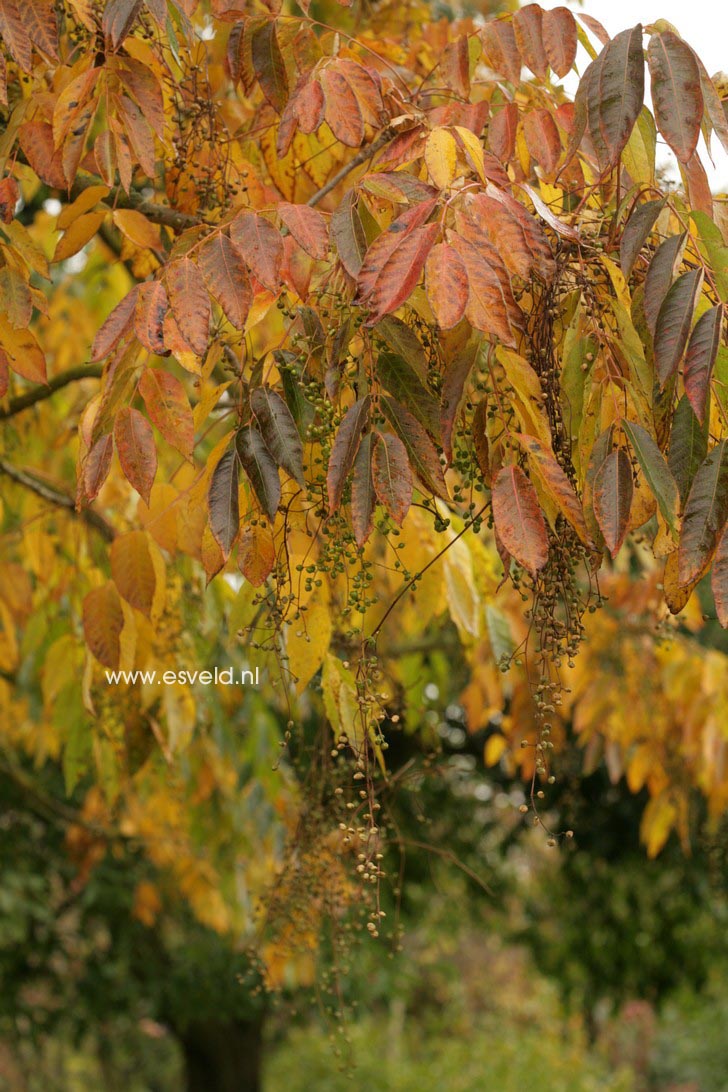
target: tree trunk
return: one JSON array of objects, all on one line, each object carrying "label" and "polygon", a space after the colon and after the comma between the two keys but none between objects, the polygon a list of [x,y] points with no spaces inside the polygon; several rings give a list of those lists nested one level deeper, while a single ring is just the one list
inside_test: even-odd
[{"label": "tree trunk", "polygon": [[180,1037],[185,1059],[187,1092],[260,1092],[261,1085],[262,1043],[262,1016],[247,1021],[216,1022],[212,1020],[192,1022],[181,1032]]}]

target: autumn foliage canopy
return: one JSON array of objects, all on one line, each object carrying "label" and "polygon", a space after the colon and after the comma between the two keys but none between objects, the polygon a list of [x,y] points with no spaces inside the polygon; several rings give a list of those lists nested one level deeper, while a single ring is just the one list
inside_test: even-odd
[{"label": "autumn foliage canopy", "polygon": [[[721,625],[728,626],[728,346],[728,213],[711,192],[697,145],[728,147],[728,118],[717,87],[692,49],[669,24],[633,27],[611,38],[593,18],[534,4],[500,18],[435,22],[419,0],[357,8],[240,0],[0,1],[0,96],[5,126],[0,142],[0,402],[1,438],[0,711],[9,752],[62,763],[69,794],[81,788],[85,820],[138,837],[207,922],[224,931],[248,913],[220,880],[225,836],[255,829],[257,855],[245,865],[251,888],[264,888],[275,868],[276,823],[294,827],[299,791],[272,769],[281,726],[319,712],[328,763],[350,761],[365,788],[353,830],[369,847],[392,717],[422,727],[422,682],[434,633],[451,627],[469,675],[461,700],[472,731],[497,721],[484,761],[523,770],[535,809],[568,733],[634,789],[650,789],[642,834],[654,854],[674,829],[687,840],[690,794],[699,789],[717,815],[728,803],[723,761],[728,695],[724,657],[695,639],[706,605],[692,594],[701,582]],[[108,671],[206,669],[213,662],[263,663],[271,686],[247,714],[264,724],[265,745],[236,720],[239,690],[205,694],[183,683],[108,683]],[[99,848],[84,826],[73,847],[88,870]],[[260,779],[274,818],[248,785],[239,808],[241,767]],[[669,184],[655,158],[668,145],[681,181]],[[322,842],[331,858],[340,852],[337,815]],[[211,798],[224,800],[227,827],[203,812]],[[139,913],[156,914],[155,895]]]}]

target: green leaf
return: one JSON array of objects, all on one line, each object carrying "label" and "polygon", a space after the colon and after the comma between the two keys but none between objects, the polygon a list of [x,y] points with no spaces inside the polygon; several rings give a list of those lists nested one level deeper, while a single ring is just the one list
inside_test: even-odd
[{"label": "green leaf", "polygon": [[718,538],[722,533],[728,518],[728,448],[724,440],[712,449],[696,473],[685,507],[679,550],[679,584],[687,584],[705,569],[716,547]]},{"label": "green leaf", "polygon": [[673,281],[684,248],[686,233],[667,238],[658,248],[648,269],[644,287],[644,310],[649,330],[654,335],[661,306]]},{"label": "green leaf", "polygon": [[610,167],[616,163],[630,136],[643,104],[644,96],[644,62],[642,48],[642,28],[639,23],[634,28],[621,32],[605,46],[594,65],[595,74],[590,83],[587,108],[589,129],[602,169]]},{"label": "green leaf", "polygon": [[359,447],[362,432],[369,420],[370,398],[368,395],[353,404],[344,415],[336,434],[329,459],[327,474],[327,489],[329,504],[329,513],[333,514],[340,506],[345,481],[354,463]]},{"label": "green leaf", "polygon": [[720,230],[712,220],[702,211],[693,211],[690,215],[699,232],[699,244],[701,252],[710,267],[712,277],[722,302],[728,302],[728,248],[725,244]]},{"label": "green leaf", "polygon": [[707,420],[702,428],[695,414],[686,395],[682,395],[673,418],[668,459],[668,465],[678,487],[681,500],[685,503],[697,469],[706,457],[708,444],[708,433]]},{"label": "green leaf", "polygon": [[373,436],[369,433],[363,437],[354,462],[351,496],[351,511],[352,525],[357,543],[362,548],[372,532],[376,500],[371,463]]},{"label": "green leaf", "polygon": [[606,545],[612,557],[616,556],[624,540],[627,531],[633,495],[633,484],[631,463],[623,448],[619,448],[608,455],[599,468],[594,479],[594,511]]},{"label": "green leaf", "polygon": [[656,199],[636,206],[624,227],[620,244],[620,266],[624,276],[628,277],[634,266],[636,260],[666,202],[666,198]]},{"label": "green leaf", "polygon": [[677,484],[656,442],[642,426],[634,422],[623,420],[622,425],[644,474],[647,484],[657,501],[661,512],[671,531],[675,532],[679,497]]},{"label": "green leaf", "polygon": [[416,418],[436,441],[440,441],[440,415],[437,400],[424,385],[419,373],[408,360],[399,355],[385,351],[377,356],[376,367],[377,375],[386,390]]}]

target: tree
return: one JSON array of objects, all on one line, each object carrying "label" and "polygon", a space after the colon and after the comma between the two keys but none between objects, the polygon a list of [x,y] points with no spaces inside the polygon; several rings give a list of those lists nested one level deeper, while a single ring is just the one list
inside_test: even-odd
[{"label": "tree", "polygon": [[[0,378],[3,480],[0,687],[5,773],[27,788],[28,769],[59,761],[74,802],[80,872],[87,877],[118,836],[133,840],[204,925],[236,938],[257,938],[268,982],[305,975],[319,920],[353,899],[348,857],[362,861],[371,933],[378,935],[386,819],[380,800],[393,725],[430,739],[426,689],[436,671],[442,696],[462,698],[471,731],[486,730],[485,762],[519,770],[530,783],[529,818],[537,821],[571,720],[591,764],[604,754],[611,773],[650,793],[641,828],[651,855],[676,831],[687,844],[691,793],[704,793],[715,816],[724,809],[725,656],[698,641],[702,608],[728,623],[728,497],[725,207],[711,194],[697,148],[700,133],[728,148],[728,121],[718,90],[690,46],[663,22],[610,37],[594,19],[534,5],[496,19],[431,22],[419,1],[358,8],[116,0],[102,5],[31,0],[24,18],[13,0],[2,0],[4,130],[0,190]],[[654,164],[658,132],[677,158],[682,186],[665,185]],[[573,103],[560,82],[576,67],[579,47],[589,56]],[[239,683],[241,670],[259,666],[264,680],[257,693]],[[165,905],[154,883],[140,911],[153,919]],[[233,664],[236,686],[203,673]],[[655,114],[644,105],[647,66]]]}]

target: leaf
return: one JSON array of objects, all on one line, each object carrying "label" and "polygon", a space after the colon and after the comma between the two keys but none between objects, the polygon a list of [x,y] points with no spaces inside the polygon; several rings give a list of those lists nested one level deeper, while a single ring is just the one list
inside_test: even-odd
[{"label": "leaf", "polygon": [[354,463],[351,496],[351,512],[352,526],[357,544],[361,549],[364,545],[372,532],[376,502],[371,463],[373,436],[370,432],[362,438]]},{"label": "leaf", "polygon": [[473,447],[475,452],[477,463],[483,477],[484,484],[490,486],[491,478],[490,454],[486,428],[487,424],[487,413],[488,407],[487,400],[483,399],[476,407],[473,415],[472,430]]},{"label": "leaf", "polygon": [[600,466],[594,479],[593,494],[594,511],[605,542],[612,558],[616,556],[623,543],[628,527],[633,494],[633,481],[630,461],[622,447],[610,453]]},{"label": "leaf", "polygon": [[332,631],[332,621],[329,607],[320,603],[314,603],[299,619],[288,626],[286,633],[286,651],[288,659],[288,665],[295,682],[296,693],[303,693],[324,662],[331,641]]},{"label": "leaf", "polygon": [[622,419],[621,424],[640,465],[649,488],[658,503],[661,512],[668,526],[672,531],[676,531],[676,516],[678,508],[678,489],[674,478],[656,442],[644,428],[638,423]]},{"label": "leaf", "polygon": [[383,395],[379,402],[394,431],[405,446],[411,467],[424,486],[433,493],[446,501],[450,499],[439,457],[433,443],[420,423],[403,405]]},{"label": "leaf", "polygon": [[110,559],[112,576],[118,592],[129,604],[142,612],[146,617],[150,618],[157,593],[157,569],[153,560],[148,536],[145,531],[137,530],[116,537],[111,546]]},{"label": "leaf", "polygon": [[503,261],[509,270],[526,279],[535,271],[543,281],[548,281],[552,278],[554,270],[553,252],[543,229],[536,219],[520,202],[493,186],[489,186],[487,194],[476,194],[472,202],[472,215],[502,256]]},{"label": "leaf", "polygon": [[548,64],[542,36],[542,21],[543,11],[537,3],[532,3],[518,9],[513,16],[513,24],[516,44],[524,62],[537,78],[544,79],[546,75]]},{"label": "leaf", "polygon": [[54,188],[61,190],[66,189],[66,180],[63,168],[62,151],[55,146],[52,126],[46,122],[35,121],[24,123],[20,128],[18,136],[21,149],[39,179]]},{"label": "leaf", "polygon": [[139,285],[135,285],[112,311],[96,334],[91,351],[91,362],[98,362],[108,356],[124,335],[131,330],[134,318]]},{"label": "leaf", "polygon": [[708,425],[707,418],[703,428],[695,415],[687,395],[683,395],[679,402],[674,416],[671,434],[668,464],[679,490],[680,497],[684,504],[693,481],[696,471],[707,455],[708,441]]},{"label": "leaf", "polygon": [[25,23],[25,27],[32,41],[39,50],[52,60],[58,62],[58,28],[55,10],[51,0],[26,0],[23,6],[23,12]]},{"label": "leaf", "polygon": [[549,553],[549,545],[546,524],[533,486],[522,470],[518,466],[509,465],[500,470],[493,485],[492,496],[493,517],[497,533],[506,550],[514,557],[517,562],[534,575],[547,564]]},{"label": "leaf", "polygon": [[121,649],[121,633],[124,626],[124,616],[118,592],[114,584],[110,580],[102,586],[91,590],[84,598],[82,609],[84,637],[89,648],[96,659],[104,666],[113,669],[118,667]]},{"label": "leaf", "polygon": [[690,582],[709,562],[728,519],[728,452],[726,442],[722,441],[712,449],[697,471],[685,506],[679,548],[679,582],[684,585]]},{"label": "leaf", "polygon": [[247,523],[243,526],[238,547],[238,565],[245,579],[255,587],[260,587],[271,573],[275,565],[275,545],[270,529],[259,521],[255,523]]},{"label": "leaf", "polygon": [[372,268],[378,257],[373,253],[377,240],[367,253],[359,275],[360,285],[365,276],[374,275],[376,279],[371,291],[365,296],[370,312],[366,325],[374,325],[385,315],[395,310],[408,299],[420,278],[425,262],[440,229],[438,224],[432,223],[404,234],[377,269]]},{"label": "leaf", "polygon": [[143,346],[151,352],[160,355],[167,355],[168,351],[165,345],[164,336],[164,320],[169,306],[166,292],[162,283],[155,280],[139,285],[136,297],[136,306],[134,316],[134,326],[137,337]]},{"label": "leaf", "polygon": [[361,440],[361,434],[368,422],[371,401],[368,394],[348,408],[338,428],[332,447],[327,470],[327,490],[330,516],[337,510],[341,502],[345,481],[354,463]]},{"label": "leaf", "polygon": [[678,577],[678,551],[672,551],[667,557],[663,574],[663,590],[666,604],[673,615],[679,614],[686,606],[698,582],[700,577],[684,586],[679,584]]},{"label": "leaf", "polygon": [[105,218],[105,211],[91,212],[76,219],[70,226],[58,242],[52,259],[54,263],[64,261],[78,252],[94,238]]},{"label": "leaf", "polygon": [[357,209],[357,196],[354,190],[349,190],[332,216],[331,225],[331,235],[336,247],[341,262],[349,276],[356,278],[360,271],[367,248],[366,236]]},{"label": "leaf", "polygon": [[666,197],[637,205],[628,220],[623,230],[620,245],[620,267],[625,278],[629,277],[638,256],[666,202]]},{"label": "leaf", "polygon": [[9,266],[0,267],[0,308],[5,314],[11,325],[17,328],[26,327],[31,319],[33,307],[30,289],[24,278],[13,268]]},{"label": "leaf", "polygon": [[442,381],[440,409],[440,431],[445,458],[449,465],[452,460],[452,439],[455,422],[462,403],[467,382],[478,354],[478,343],[474,338],[455,358],[448,366]]},{"label": "leaf", "polygon": [[720,299],[724,302],[728,302],[728,248],[725,244],[720,230],[710,217],[698,210],[694,210],[690,214],[699,232],[700,249],[708,264]]},{"label": "leaf", "polygon": [[714,366],[720,342],[723,317],[723,305],[718,305],[705,312],[698,320],[691,334],[684,365],[684,378],[685,392],[701,425],[705,419],[712,371]]},{"label": "leaf", "polygon": [[466,307],[466,317],[473,328],[497,336],[505,345],[514,346],[517,342],[516,331],[521,324],[519,312],[513,296],[508,277],[503,274],[483,256],[483,245],[476,246],[458,234],[450,233],[449,242],[457,251],[466,269],[469,283],[469,295]]},{"label": "leaf", "polygon": [[259,281],[272,292],[278,292],[281,280],[281,268],[284,253],[283,240],[279,232],[268,220],[254,212],[243,212],[235,218],[230,227],[231,239],[242,254],[246,262]]},{"label": "leaf", "polygon": [[376,432],[372,457],[372,476],[375,492],[378,499],[398,525],[401,525],[410,507],[413,487],[412,474],[406,450],[402,441],[391,433],[382,433]]},{"label": "leaf", "polygon": [[507,103],[491,116],[487,134],[488,145],[497,158],[504,163],[510,160],[514,154],[519,115],[517,103]]},{"label": "leaf", "polygon": [[496,72],[506,77],[509,82],[516,85],[520,82],[522,59],[516,41],[513,24],[510,19],[495,19],[486,22],[481,31],[484,57],[487,64]]},{"label": "leaf", "polygon": [[239,470],[240,462],[235,442],[232,442],[222,455],[211,476],[207,502],[210,530],[222,553],[225,562],[239,533]]},{"label": "leaf", "polygon": [[566,7],[556,7],[549,10],[544,10],[542,18],[542,39],[548,63],[557,77],[564,78],[569,72],[575,62],[578,42],[576,22],[571,12]]},{"label": "leaf", "polygon": [[364,121],[360,105],[354,90],[344,74],[331,64],[322,71],[321,80],[325,103],[325,118],[335,137],[343,144],[348,147],[358,148],[363,143],[365,132]]},{"label": "leaf", "polygon": [[243,330],[252,302],[253,296],[247,269],[242,254],[227,236],[215,232],[201,247],[198,256],[198,265],[210,293],[220,305],[226,317],[237,330]]},{"label": "leaf", "polygon": [[114,437],[123,473],[127,480],[140,495],[148,506],[157,468],[157,455],[151,426],[140,412],[130,407],[124,407],[117,413],[114,424]]},{"label": "leaf", "polygon": [[651,80],[651,89],[657,127],[681,163],[687,163],[695,151],[698,141],[703,114],[703,99],[699,67],[692,49],[673,32],[666,31],[651,36],[648,46],[647,57]]},{"label": "leaf", "polygon": [[287,472],[299,485],[304,486],[302,443],[294,420],[284,400],[274,391],[267,387],[260,387],[251,392],[250,401],[252,410],[266,445],[275,462]]},{"label": "leaf", "polygon": [[590,550],[594,550],[594,544],[588,531],[580,502],[566,474],[555,458],[552,452],[536,437],[524,434],[517,434],[517,438],[528,455],[530,468],[539,478],[545,490],[552,499],[563,516],[576,532],[583,544]]},{"label": "leaf", "polygon": [[3,0],[0,9],[0,29],[4,41],[11,56],[21,70],[27,73],[31,72],[32,56],[32,45],[24,19],[15,0]]},{"label": "leaf", "polygon": [[16,208],[20,199],[20,192],[17,181],[11,175],[0,180],[0,221],[5,224],[10,224],[14,218]]},{"label": "leaf", "polygon": [[455,138],[449,129],[442,127],[438,127],[429,132],[425,145],[424,156],[426,167],[434,185],[441,189],[447,189],[457,177],[457,144]]},{"label": "leaf", "polygon": [[377,375],[386,390],[405,406],[435,439],[439,439],[439,407],[435,398],[424,385],[418,373],[410,364],[409,359],[384,351],[377,356],[376,367]]},{"label": "leaf", "polygon": [[194,445],[194,424],[192,412],[184,385],[170,372],[148,368],[142,374],[139,386],[139,391],[145,403],[150,419],[170,445],[180,452],[187,460],[192,460]]},{"label": "leaf", "polygon": [[681,258],[686,238],[686,233],[670,237],[660,244],[651,262],[646,275],[644,293],[644,310],[649,330],[654,336],[660,309],[674,278],[677,266]]},{"label": "leaf", "polygon": [[140,248],[161,251],[162,245],[160,230],[158,225],[152,223],[141,213],[135,210],[127,209],[118,209],[113,212],[113,221],[116,226],[130,241],[135,246]]},{"label": "leaf", "polygon": [[185,340],[198,356],[205,355],[208,345],[211,310],[210,300],[199,269],[190,259],[185,257],[166,266],[165,276],[168,295],[174,317]]},{"label": "leaf", "polygon": [[546,174],[550,175],[555,173],[561,156],[562,149],[560,136],[553,118],[548,110],[541,108],[529,110],[524,119],[524,135],[529,154],[536,163],[540,164]]},{"label": "leaf", "polygon": [[684,353],[691,327],[695,307],[702,283],[703,275],[702,269],[694,269],[680,276],[668,291],[659,311],[655,330],[654,343],[655,368],[662,389],[675,373]]},{"label": "leaf", "polygon": [[285,64],[278,40],[275,21],[267,20],[252,31],[251,40],[251,54],[253,67],[261,89],[269,103],[279,114],[283,112],[287,102],[289,89]]},{"label": "leaf", "polygon": [[622,32],[608,42],[593,65],[593,76],[589,83],[587,99],[588,126],[602,169],[614,166],[625,147],[641,110],[644,99],[644,63],[642,47],[642,27],[640,23],[633,28]]},{"label": "leaf", "polygon": [[717,615],[720,624],[724,629],[728,627],[728,525],[723,530],[717,545],[713,563],[711,578],[711,586],[715,603]]},{"label": "leaf", "polygon": [[8,323],[4,316],[0,313],[0,349],[4,354],[11,369],[17,374],[33,383],[47,383],[47,376],[45,356],[32,331],[28,329],[17,330]]},{"label": "leaf", "polygon": [[325,219],[319,211],[306,205],[298,205],[282,202],[277,207],[277,213],[297,243],[309,254],[315,259],[324,259],[328,251],[328,231]]},{"label": "leaf", "polygon": [[97,496],[109,473],[113,451],[113,436],[109,433],[99,438],[88,453],[83,464],[83,482],[88,503],[92,502]]},{"label": "leaf", "polygon": [[382,270],[388,261],[409,235],[427,221],[436,207],[436,199],[432,198],[413,205],[408,208],[390,224],[388,228],[380,233],[368,249],[358,275],[359,298],[363,301],[367,300],[374,292],[382,275]]},{"label": "leaf", "polygon": [[105,7],[102,22],[103,34],[110,39],[113,49],[117,49],[128,36],[141,8],[141,0],[109,0]]},{"label": "leaf", "polygon": [[281,489],[277,466],[259,430],[251,425],[238,430],[236,443],[238,456],[260,506],[272,523],[281,500]]}]

